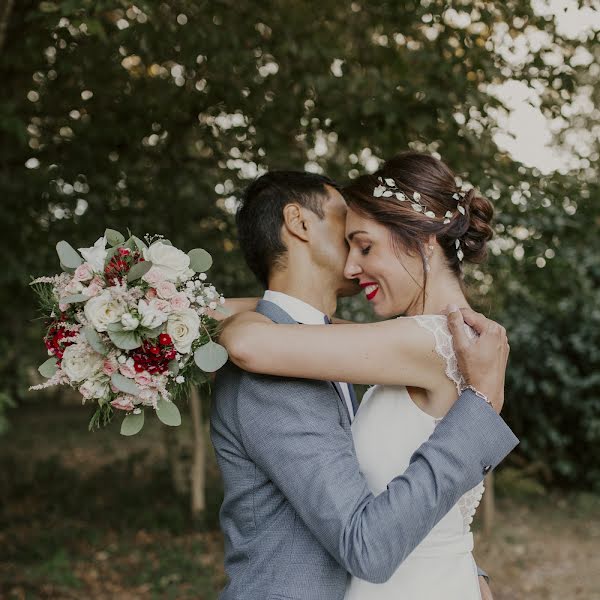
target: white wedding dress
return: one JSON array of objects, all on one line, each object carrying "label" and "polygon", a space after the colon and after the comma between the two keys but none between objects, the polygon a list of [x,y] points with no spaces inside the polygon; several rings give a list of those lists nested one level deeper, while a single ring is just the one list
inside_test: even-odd
[{"label": "white wedding dress", "polygon": [[[476,566],[472,556],[473,540],[470,525],[483,493],[483,482],[462,497],[459,501],[414,550],[385,584],[374,584],[352,577],[344,600],[481,600]],[[384,491],[391,480],[405,471],[415,450],[430,437],[439,420],[422,411],[411,399],[406,388],[402,386],[376,386],[367,391],[352,425],[353,437],[361,469],[373,494],[377,495]],[[462,382],[445,317],[440,315],[423,315],[412,318],[434,334],[437,352],[444,357],[447,367],[446,372],[459,388]],[[472,330],[467,328],[471,337],[475,336]]]}]

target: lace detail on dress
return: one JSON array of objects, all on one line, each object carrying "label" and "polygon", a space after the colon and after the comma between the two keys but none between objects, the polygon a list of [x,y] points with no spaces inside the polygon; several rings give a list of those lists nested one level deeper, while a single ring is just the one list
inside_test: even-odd
[{"label": "lace detail on dress", "polygon": [[[454,382],[459,393],[465,382],[459,370],[456,355],[453,347],[451,335],[447,325],[447,317],[443,315],[419,315],[412,317],[419,325],[433,333],[435,340],[435,348],[437,353],[444,358],[446,365],[445,373]],[[464,326],[470,339],[474,339],[476,336],[475,332],[467,325]]]},{"label": "lace detail on dress", "polygon": [[468,533],[470,531],[470,527],[477,509],[481,501],[485,488],[484,483],[480,481],[480,483],[462,496],[457,503],[463,518],[463,529],[464,533]]},{"label": "lace detail on dress", "polygon": [[[412,317],[423,327],[434,334],[435,342],[435,348],[437,353],[444,358],[446,366],[446,375],[454,382],[459,393],[465,382],[459,370],[457,358],[452,343],[452,337],[447,325],[447,317],[442,315],[419,315]],[[477,508],[480,503],[484,490],[484,484],[482,482],[459,498],[458,505],[462,515],[464,532],[468,533]],[[476,333],[466,324],[465,329],[469,338],[474,340]],[[436,419],[436,424],[443,419],[441,419]]]}]

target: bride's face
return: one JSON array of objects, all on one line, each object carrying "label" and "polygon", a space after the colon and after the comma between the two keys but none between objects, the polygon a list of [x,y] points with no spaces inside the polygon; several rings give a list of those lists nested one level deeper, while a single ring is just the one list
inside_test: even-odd
[{"label": "bride's face", "polygon": [[403,251],[394,248],[390,232],[382,225],[355,212],[350,208],[347,213],[346,222],[346,239],[349,245],[349,252],[344,271],[345,278],[357,279],[374,311],[379,317],[390,317],[402,314],[412,314],[417,312],[422,296],[423,269],[422,260],[419,255],[413,256]]}]

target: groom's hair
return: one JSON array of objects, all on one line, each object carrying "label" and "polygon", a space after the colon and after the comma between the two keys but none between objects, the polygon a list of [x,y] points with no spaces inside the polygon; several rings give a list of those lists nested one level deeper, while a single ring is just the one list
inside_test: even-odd
[{"label": "groom's hair", "polygon": [[327,194],[325,184],[339,190],[338,185],[328,177],[312,173],[292,171],[271,171],[261,176],[248,186],[243,195],[241,204],[236,216],[239,244],[247,264],[263,286],[267,289],[270,272],[276,266],[284,266],[287,249],[281,238],[281,229],[284,223],[283,212],[286,205],[295,202],[315,213],[321,219],[325,218],[322,203]]}]

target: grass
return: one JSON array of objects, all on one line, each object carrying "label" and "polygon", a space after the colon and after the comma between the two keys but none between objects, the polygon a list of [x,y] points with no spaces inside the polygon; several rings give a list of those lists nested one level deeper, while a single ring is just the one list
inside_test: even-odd
[{"label": "grass", "polygon": [[[222,541],[217,522],[222,493],[214,460],[209,453],[207,513],[202,526],[189,519],[188,498],[173,494],[165,454],[160,424],[149,418],[141,435],[129,439],[119,435],[117,422],[106,431],[87,433],[87,411],[79,407],[43,407],[36,405],[13,413],[13,428],[0,439],[0,598],[24,600],[45,598],[111,600],[181,599],[216,600],[225,580],[222,565]],[[496,525],[491,537],[476,531],[476,559],[491,574],[495,600],[526,598],[530,600],[600,600],[600,497],[590,494],[550,493],[508,472],[501,487],[505,496],[499,498]],[[184,425],[179,432],[183,440],[190,436]]]}]

